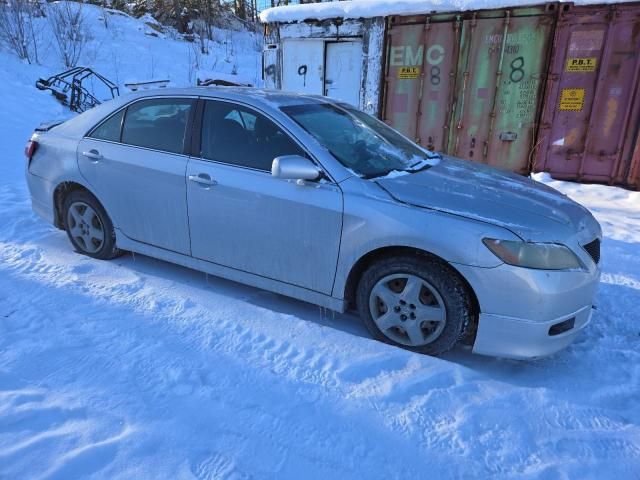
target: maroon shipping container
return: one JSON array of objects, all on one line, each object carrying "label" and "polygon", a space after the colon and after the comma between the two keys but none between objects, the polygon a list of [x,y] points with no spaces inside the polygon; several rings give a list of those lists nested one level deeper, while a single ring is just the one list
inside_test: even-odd
[{"label": "maroon shipping container", "polygon": [[628,4],[585,6],[562,5],[557,24],[536,153],[535,170],[549,172],[554,178],[611,183],[622,183],[627,181],[636,144],[637,126],[640,119],[640,102],[638,98],[638,81],[640,73],[640,3]]}]

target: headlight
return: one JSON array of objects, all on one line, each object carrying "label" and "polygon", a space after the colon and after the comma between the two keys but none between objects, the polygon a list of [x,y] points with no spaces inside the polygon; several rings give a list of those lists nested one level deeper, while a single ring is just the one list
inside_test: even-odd
[{"label": "headlight", "polygon": [[528,268],[551,270],[559,270],[582,269],[584,268],[581,262],[575,254],[567,247],[561,244],[545,243],[532,243],[484,238],[483,242],[491,252],[507,264]]}]

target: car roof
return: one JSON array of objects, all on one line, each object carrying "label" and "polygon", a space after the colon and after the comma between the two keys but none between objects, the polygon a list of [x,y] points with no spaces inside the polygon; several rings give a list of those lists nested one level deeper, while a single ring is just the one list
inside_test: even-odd
[{"label": "car roof", "polygon": [[139,91],[126,96],[130,98],[134,97],[139,98],[162,96],[183,95],[216,98],[220,98],[232,100],[243,101],[254,104],[260,104],[277,108],[281,106],[320,103],[334,103],[334,101],[322,96],[305,94],[260,88],[235,86],[199,86],[197,87],[173,88],[154,89]]},{"label": "car roof", "polygon": [[145,90],[124,94],[86,111],[80,115],[65,122],[52,130],[59,134],[75,138],[79,138],[85,135],[90,129],[119,108],[137,99],[158,97],[187,96],[223,99],[247,103],[263,110],[274,110],[287,105],[339,103],[326,97],[248,87],[208,86],[206,87],[165,88]]}]

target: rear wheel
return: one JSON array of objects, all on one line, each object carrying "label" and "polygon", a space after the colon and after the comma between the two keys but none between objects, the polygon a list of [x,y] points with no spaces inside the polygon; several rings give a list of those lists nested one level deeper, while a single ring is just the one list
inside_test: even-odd
[{"label": "rear wheel", "polygon": [[433,257],[421,256],[399,256],[384,259],[374,264],[365,271],[358,285],[357,304],[360,315],[374,338],[387,343],[428,355],[439,355],[453,348],[464,335],[466,327],[472,322],[472,303],[465,285],[455,272],[443,262]]},{"label": "rear wheel", "polygon": [[122,254],[115,244],[115,232],[111,221],[103,207],[96,198],[87,191],[75,190],[66,197],[63,203],[65,229],[72,244],[78,252],[94,258],[106,260],[114,258]]}]

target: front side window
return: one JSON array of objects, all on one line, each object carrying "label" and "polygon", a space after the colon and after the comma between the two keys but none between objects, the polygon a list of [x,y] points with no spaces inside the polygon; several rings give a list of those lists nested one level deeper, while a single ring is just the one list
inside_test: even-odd
[{"label": "front side window", "polygon": [[134,103],[127,108],[122,131],[122,143],[175,153],[184,153],[185,133],[190,111],[193,104],[193,99],[150,99]]},{"label": "front side window", "polygon": [[89,136],[91,138],[116,142],[120,142],[120,136],[122,120],[124,115],[124,109],[110,117],[91,132]]},{"label": "front side window", "polygon": [[285,132],[269,119],[257,112],[233,103],[214,101],[206,101],[202,122],[201,156],[207,159],[260,170],[270,171],[274,157],[285,155],[305,155],[304,151]]},{"label": "front side window", "polygon": [[312,104],[311,103],[282,107],[280,109],[308,132],[340,162],[361,177],[370,178],[382,176],[394,171],[416,171],[429,167],[439,155],[427,152],[403,137],[385,124],[370,116],[351,107],[324,103]]}]

